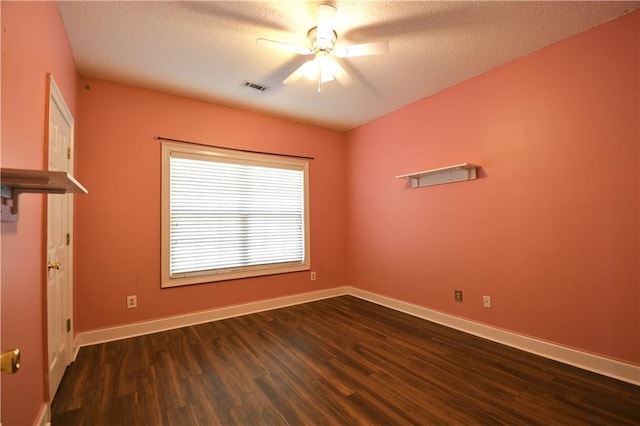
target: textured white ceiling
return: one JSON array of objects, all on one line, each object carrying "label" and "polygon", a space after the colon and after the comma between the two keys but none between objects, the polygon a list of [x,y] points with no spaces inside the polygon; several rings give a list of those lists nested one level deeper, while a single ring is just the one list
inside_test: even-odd
[{"label": "textured white ceiling", "polygon": [[[388,39],[391,51],[385,55],[343,59],[341,63],[356,81],[352,86],[342,87],[336,81],[325,84],[322,93],[316,93],[316,84],[306,80],[285,87],[281,82],[308,58],[281,51],[256,46],[255,40],[261,37],[307,47],[307,31],[316,24],[318,2],[290,1],[227,1],[197,2],[153,1],[60,1],[59,7],[80,75],[134,85],[269,114],[339,130],[348,130],[560,40],[640,7],[639,1],[570,2],[400,1],[345,1],[325,2],[337,6],[337,46]],[[242,86],[244,80],[270,87],[262,92]]]}]

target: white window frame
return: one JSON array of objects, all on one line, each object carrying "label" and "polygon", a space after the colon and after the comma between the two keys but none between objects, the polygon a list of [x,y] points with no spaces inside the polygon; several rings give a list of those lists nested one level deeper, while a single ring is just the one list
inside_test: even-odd
[{"label": "white window frame", "polygon": [[[309,205],[309,163],[307,159],[268,154],[238,151],[185,143],[162,142],[162,183],[161,206],[161,287],[165,288],[243,278],[310,270]],[[214,271],[187,273],[171,277],[170,270],[170,161],[172,155],[183,156],[207,161],[230,162],[240,164],[248,164],[269,167],[294,169],[303,171],[304,189],[304,258],[302,262],[294,262],[278,264],[255,265]]]}]

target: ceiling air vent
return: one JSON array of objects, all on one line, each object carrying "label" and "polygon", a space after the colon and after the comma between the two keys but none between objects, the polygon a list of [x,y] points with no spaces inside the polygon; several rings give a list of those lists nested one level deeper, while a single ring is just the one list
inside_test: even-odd
[{"label": "ceiling air vent", "polygon": [[242,84],[242,86],[257,90],[263,92],[267,91],[269,88],[269,87],[250,82],[245,80]]}]

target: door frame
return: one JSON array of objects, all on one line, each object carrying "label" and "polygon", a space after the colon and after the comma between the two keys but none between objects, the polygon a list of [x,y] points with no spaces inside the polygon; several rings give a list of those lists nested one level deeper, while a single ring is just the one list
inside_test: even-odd
[{"label": "door frame", "polygon": [[[45,167],[48,171],[50,140],[51,106],[55,103],[64,116],[65,120],[70,123],[69,151],[71,155],[67,164],[67,172],[72,175],[74,163],[73,159],[75,132],[75,121],[51,73],[47,73],[46,83],[47,91],[45,113],[46,118],[44,143],[45,147],[45,153],[44,157]],[[67,366],[73,361],[75,349],[73,343],[74,330],[73,311],[73,273],[74,269],[73,262],[74,258],[73,239],[73,196],[67,195],[67,221],[68,231],[71,237],[67,246],[67,264],[65,272],[66,311],[63,315],[70,320],[70,330],[66,335],[68,351],[68,358],[64,361]],[[44,257],[43,268],[43,336],[44,340],[43,351],[46,369],[45,374],[45,399],[48,403],[49,410],[54,395],[51,395],[49,373],[50,368],[49,361],[48,302],[47,262],[48,253],[48,229],[49,223],[48,196],[44,197],[44,212],[43,216],[45,240],[43,246]]]}]

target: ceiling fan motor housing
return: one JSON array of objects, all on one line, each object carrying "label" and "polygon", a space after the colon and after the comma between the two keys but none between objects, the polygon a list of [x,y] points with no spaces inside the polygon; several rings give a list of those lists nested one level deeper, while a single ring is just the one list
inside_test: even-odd
[{"label": "ceiling fan motor housing", "polygon": [[319,51],[323,51],[330,52],[333,48],[337,40],[337,34],[334,29],[330,34],[329,32],[328,37],[325,35],[318,36],[318,28],[317,26],[310,29],[307,35],[310,41],[311,46],[314,54]]}]

